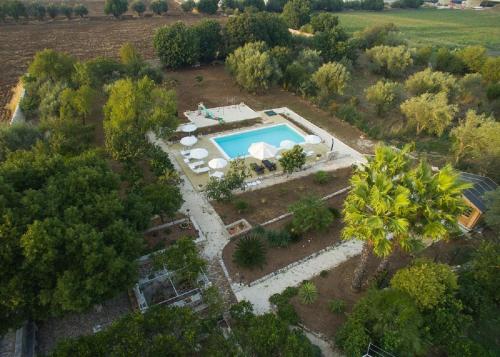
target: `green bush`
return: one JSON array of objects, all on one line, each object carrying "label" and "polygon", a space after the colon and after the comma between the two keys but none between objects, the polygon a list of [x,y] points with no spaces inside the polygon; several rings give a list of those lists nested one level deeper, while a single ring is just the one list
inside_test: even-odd
[{"label": "green bush", "polygon": [[182,11],[187,12],[191,12],[196,6],[196,2],[195,4],[194,0],[186,0],[188,1],[184,1],[181,3],[181,7]]},{"label": "green bush", "polygon": [[320,277],[325,278],[328,276],[329,272],[326,270],[322,270],[320,273]]},{"label": "green bush", "polygon": [[494,84],[490,84],[487,88],[487,96],[488,100],[492,101],[497,99],[500,98],[500,83],[496,83]]},{"label": "green bush", "polygon": [[298,294],[300,302],[304,304],[312,304],[317,298],[317,289],[313,282],[305,281],[299,288]]},{"label": "green bush", "polygon": [[336,114],[340,118],[345,121],[356,126],[363,122],[363,118],[362,115],[354,106],[350,105],[342,105],[338,110]]},{"label": "green bush", "polygon": [[434,66],[437,71],[441,71],[448,72],[454,74],[464,74],[467,69],[466,65],[460,57],[456,53],[451,51],[448,49],[443,47],[438,50],[435,57],[435,62]]},{"label": "green bush", "polygon": [[322,185],[328,183],[331,179],[331,175],[324,171],[320,170],[315,173],[313,179],[315,183]]},{"label": "green bush", "polygon": [[73,7],[73,11],[75,15],[81,17],[79,18],[84,18],[87,14],[88,16],[88,10],[86,6],[82,4],[77,4]]},{"label": "green bush", "polygon": [[105,3],[104,7],[104,11],[106,15],[112,14],[115,18],[118,18],[128,10],[128,1],[126,0],[106,0]]},{"label": "green bush", "polygon": [[233,254],[233,261],[239,266],[245,268],[251,268],[257,267],[261,268],[266,262],[266,249],[264,244],[258,236],[254,235],[249,235],[242,238],[237,242],[235,251]]},{"label": "green bush", "polygon": [[270,230],[266,231],[265,236],[266,237],[268,242],[271,247],[286,247],[291,243],[292,239],[291,235],[290,234],[287,230]]},{"label": "green bush", "polygon": [[292,241],[295,242],[297,242],[302,239],[302,231],[295,228],[293,222],[289,222],[285,225],[284,230],[286,230],[290,236]]},{"label": "green bush", "polygon": [[345,310],[346,305],[345,301],[344,301],[340,299],[333,299],[329,301],[328,305],[329,309],[332,313],[339,314],[344,312]]},{"label": "green bush", "polygon": [[303,148],[299,145],[295,145],[292,149],[284,151],[281,158],[279,160],[284,172],[291,173],[296,170],[300,170],[306,162],[306,155]]},{"label": "green bush", "polygon": [[300,233],[305,233],[309,231],[316,230],[318,231],[325,230],[329,227],[333,220],[333,216],[321,199],[311,196],[302,199],[289,207],[289,211],[293,213],[293,217],[292,224],[296,231]]},{"label": "green bush", "polygon": [[162,15],[162,14],[167,12],[168,10],[168,4],[166,0],[153,0],[150,4],[150,9],[154,14],[158,15]]},{"label": "green bush", "polygon": [[339,209],[335,207],[328,207],[328,209],[332,214],[334,218],[339,218],[341,217],[341,213]]},{"label": "green bush", "polygon": [[236,209],[240,214],[248,211],[250,206],[247,201],[242,200],[238,200],[234,202],[234,205]]},{"label": "green bush", "polygon": [[146,8],[146,7],[145,3],[141,0],[134,0],[131,5],[131,9],[135,12],[140,16],[145,12]]},{"label": "green bush", "polygon": [[154,47],[163,65],[172,68],[178,68],[187,65],[191,65],[198,62],[200,54],[199,51],[199,37],[195,28],[189,27],[182,22],[179,21],[171,25],[165,26],[157,30],[154,36]]},{"label": "green bush", "polygon": [[296,324],[301,321],[295,309],[291,303],[290,304],[290,299],[298,294],[299,288],[295,287],[287,287],[281,294],[277,293],[272,295],[269,299],[270,303],[276,306],[277,310],[277,314],[279,318],[283,320],[292,325],[296,325]]},{"label": "green bush", "polygon": [[218,1],[216,0],[199,0],[198,4],[197,5],[197,10],[202,13],[209,14],[214,14],[217,12],[218,6]]}]

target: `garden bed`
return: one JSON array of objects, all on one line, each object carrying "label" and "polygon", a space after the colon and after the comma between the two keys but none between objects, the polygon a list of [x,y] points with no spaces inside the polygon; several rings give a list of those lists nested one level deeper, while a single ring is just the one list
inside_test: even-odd
[{"label": "garden bed", "polygon": [[[261,224],[271,219],[287,212],[288,206],[300,199],[309,195],[315,195],[321,197],[328,195],[348,186],[351,173],[351,168],[346,168],[327,173],[332,177],[327,183],[323,184],[317,183],[314,178],[314,174],[275,185],[258,190],[245,192],[235,196],[232,202],[220,202],[212,201],[211,203],[225,224],[229,224],[243,218],[253,225]],[[238,210],[237,206],[240,201],[246,202],[249,207],[244,210]]]},{"label": "garden bed", "polygon": [[195,227],[189,219],[186,221],[181,223],[157,230],[151,231],[144,233],[144,237],[146,244],[146,250],[145,254],[168,247],[172,245],[176,241],[181,238],[186,237],[194,239],[198,238],[199,234]]},{"label": "garden bed", "polygon": [[[248,269],[240,267],[233,262],[233,254],[236,248],[237,243],[243,236],[232,239],[223,249],[223,259],[230,276],[233,282],[239,282],[247,284],[297,261],[334,244],[340,241],[340,234],[343,224],[341,220],[336,218],[328,229],[323,232],[312,232],[306,233],[300,241],[291,244],[285,248],[270,247],[266,244],[267,251],[266,258],[266,264],[261,268]],[[327,200],[327,205],[331,207],[341,208],[346,195],[343,194]],[[291,221],[293,217],[288,217],[265,227],[266,229],[277,230],[283,229],[287,223]]]}]

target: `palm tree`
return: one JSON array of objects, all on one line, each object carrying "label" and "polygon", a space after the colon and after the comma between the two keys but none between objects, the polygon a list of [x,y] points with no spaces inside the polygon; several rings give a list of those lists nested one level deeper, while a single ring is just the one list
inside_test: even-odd
[{"label": "palm tree", "polygon": [[456,224],[456,219],[463,209],[461,193],[466,186],[458,182],[458,176],[449,165],[434,175],[428,163],[422,162],[412,169],[413,160],[408,155],[414,146],[407,145],[400,151],[384,146],[377,147],[374,158],[355,172],[351,179],[352,188],[345,202],[343,211],[345,226],[342,232],[342,239],[357,239],[364,242],[361,258],[353,277],[352,286],[354,290],[359,290],[364,280],[368,259],[372,252],[383,259],[378,270],[384,269],[388,263],[388,258],[397,246],[406,251],[412,251],[424,238],[443,239]]}]

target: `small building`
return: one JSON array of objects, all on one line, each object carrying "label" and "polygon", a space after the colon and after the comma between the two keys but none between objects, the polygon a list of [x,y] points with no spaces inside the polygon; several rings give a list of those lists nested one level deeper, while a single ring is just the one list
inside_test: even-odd
[{"label": "small building", "polygon": [[481,217],[487,209],[484,199],[484,193],[495,190],[498,186],[491,178],[465,172],[461,172],[460,175],[461,180],[472,184],[472,187],[467,189],[463,192],[463,196],[468,208],[466,212],[461,216],[459,218],[459,224],[467,230],[473,229]]}]

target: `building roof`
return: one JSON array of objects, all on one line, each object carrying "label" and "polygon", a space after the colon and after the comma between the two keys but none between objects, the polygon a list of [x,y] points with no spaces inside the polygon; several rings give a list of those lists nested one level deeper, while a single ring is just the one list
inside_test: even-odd
[{"label": "building roof", "polygon": [[463,192],[463,195],[482,212],[485,212],[487,208],[484,199],[484,193],[495,190],[498,186],[493,180],[487,177],[469,173],[461,172],[460,177],[463,181],[471,183],[473,186],[467,189]]}]

